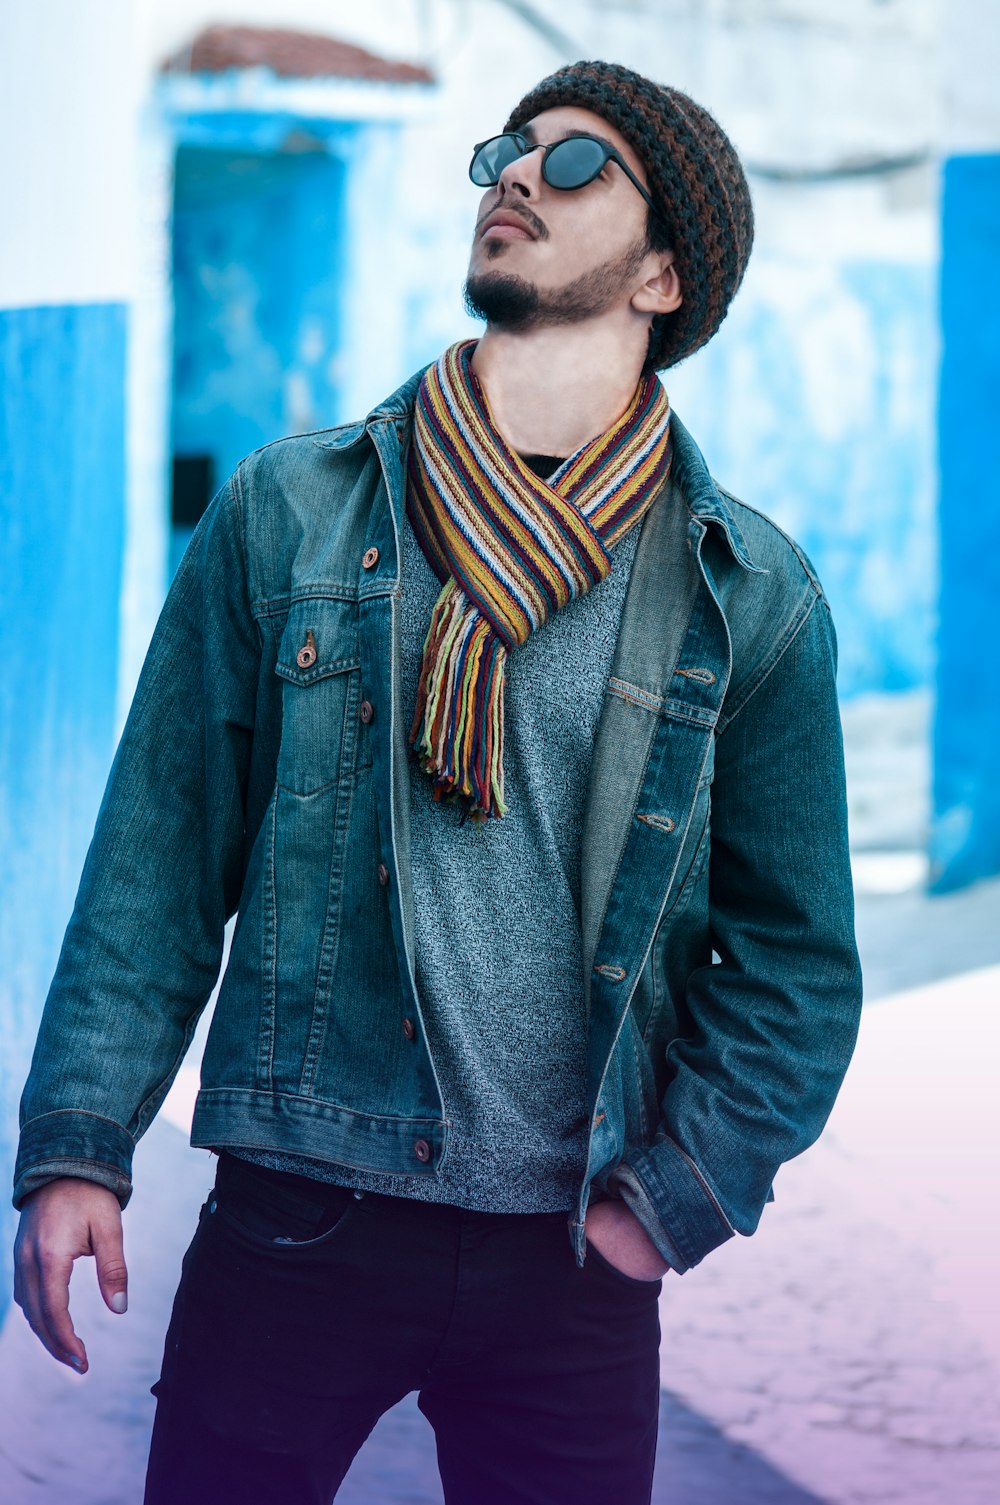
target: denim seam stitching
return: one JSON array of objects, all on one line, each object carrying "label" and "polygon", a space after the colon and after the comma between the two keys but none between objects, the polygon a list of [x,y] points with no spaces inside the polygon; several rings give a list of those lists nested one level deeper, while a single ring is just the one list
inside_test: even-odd
[{"label": "denim seam stitching", "polygon": [[607,682],[608,692],[627,702],[671,719],[681,720],[701,726],[715,726],[718,714],[710,708],[689,705],[672,697],[661,697],[612,675]]},{"label": "denim seam stitching", "polygon": [[672,925],[679,920],[690,903],[698,881],[704,870],[711,847],[711,829],[709,813],[687,872],[681,882],[674,900],[665,910],[658,923],[654,935],[654,941],[662,926],[669,920]]},{"label": "denim seam stitching", "polygon": [[[312,1014],[299,1083],[299,1095],[308,1096],[316,1077],[326,1036],[330,1005],[329,993],[336,971],[336,961],[340,940],[343,903],[338,901],[342,897],[347,856],[347,837],[357,769],[349,767],[337,782],[336,802],[330,835],[330,868],[323,933],[320,942]],[[356,712],[348,693],[344,713],[344,730],[356,723]],[[342,746],[347,746],[349,766],[354,760],[358,740],[355,726],[355,735],[348,744],[346,734],[342,739]]]},{"label": "denim seam stitching", "polygon": [[[680,838],[680,844],[675,857],[663,903],[649,938],[632,987],[633,993],[660,926],[673,909],[679,894],[675,896],[674,903],[668,903],[685,841],[693,818],[697,797],[697,787]],[[603,931],[612,895],[616,886],[629,842],[628,834],[622,843],[597,930],[599,936]],[[646,780],[649,764],[656,738],[656,733],[649,740],[638,785],[637,804]],[[706,748],[699,774],[699,783],[711,746],[711,740]],[[611,1057],[610,1053],[601,1078],[601,1091]],[[626,1006],[631,1005],[631,992]],[[615,1041],[610,1048],[613,1054]]]},{"label": "denim seam stitching", "polygon": [[[724,734],[766,681],[810,618],[817,602],[824,598],[818,593],[811,597],[800,617],[792,622],[786,630],[784,638],[778,640],[773,649],[771,659],[762,660],[756,669],[757,677],[730,715],[720,717],[718,728],[718,736]],[[747,681],[741,688],[745,689]]]},{"label": "denim seam stitching", "polygon": [[128,1185],[128,1178],[118,1165],[102,1160],[98,1160],[78,1155],[51,1155],[49,1159],[35,1163],[24,1173],[21,1179],[29,1179],[33,1176],[46,1173],[45,1166],[70,1164],[82,1167],[97,1168],[107,1171]]},{"label": "denim seam stitching", "polygon": [[255,614],[261,617],[274,617],[290,611],[292,607],[311,600],[357,604],[360,594],[356,588],[336,585],[329,582],[306,583],[280,595],[255,597],[252,603]]},{"label": "denim seam stitching", "polygon": [[732,1226],[717,1197],[699,1167],[693,1159],[675,1138],[673,1142],[678,1151],[690,1167],[704,1191],[706,1196],[719,1219],[730,1234],[735,1234],[736,1230]]},{"label": "denim seam stitching", "polygon": [[360,656],[327,661],[310,670],[293,669],[290,665],[279,660],[275,664],[274,673],[280,677],[300,687],[308,688],[312,684],[340,673],[348,672],[361,667]]},{"label": "denim seam stitching", "polygon": [[[167,1073],[155,1087],[146,1096],[139,1105],[136,1111],[136,1131],[135,1140],[142,1136],[158,1112],[190,1046],[209,995],[206,995],[196,1007],[186,1021],[181,1044]],[[149,1112],[150,1104],[154,1105]],[[218,966],[216,972],[216,981],[218,973]]]},{"label": "denim seam stitching", "polygon": [[[630,830],[626,829],[619,850],[613,873],[608,887],[604,906],[598,923],[595,929],[595,935],[600,936],[603,932],[607,919],[608,909],[617,884],[622,865],[629,842]],[[649,764],[656,738],[655,732],[649,737],[641,771],[637,783],[636,806],[641,796],[646,781]],[[614,1047],[612,1042],[612,1052]]]},{"label": "denim seam stitching", "polygon": [[737,506],[760,518],[780,536],[791,548],[803,569],[816,589],[822,593],[822,586],[810,562],[798,543],[766,513],[734,495],[718,483],[714,482],[717,488],[726,498]]},{"label": "denim seam stitching", "polygon": [[251,612],[253,612],[253,593],[250,576],[249,559],[246,543],[246,502],[243,481],[243,460],[237,466],[232,477],[232,488],[238,527],[243,576],[247,600],[251,605]]},{"label": "denim seam stitching", "polygon": [[263,914],[261,942],[261,957],[263,992],[258,1035],[257,1066],[257,1079],[269,1084],[273,1083],[273,1054],[276,1025],[277,963],[276,924],[277,893],[274,868],[275,862],[277,823],[277,784],[270,805],[271,814],[265,841],[261,899]]},{"label": "denim seam stitching", "polygon": [[219,1088],[201,1088],[200,1096],[221,1099],[232,1097],[239,1099],[264,1097],[302,1103],[313,1109],[332,1109],[353,1118],[369,1119],[373,1122],[387,1121],[404,1125],[426,1124],[435,1127],[452,1127],[452,1121],[446,1118],[438,1119],[423,1116],[412,1118],[391,1114],[378,1114],[346,1106],[332,1101],[269,1089],[239,1088]]},{"label": "denim seam stitching", "polygon": [[630,1034],[632,1042],[638,1092],[640,1119],[644,1141],[648,1142],[651,1127],[645,1095],[642,1089],[642,1080],[643,1076],[642,1065],[644,1056],[648,1061],[648,1054],[644,1049],[640,1052],[642,1041],[635,1016],[630,1004],[627,1012],[630,1023]]},{"label": "denim seam stitching", "polygon": [[105,1115],[81,1108],[68,1108],[51,1109],[44,1113],[27,1120],[22,1127],[22,1132],[31,1126],[51,1117],[66,1114],[80,1115],[97,1119],[102,1122],[107,1123],[118,1129],[135,1143],[134,1137],[125,1126]]}]

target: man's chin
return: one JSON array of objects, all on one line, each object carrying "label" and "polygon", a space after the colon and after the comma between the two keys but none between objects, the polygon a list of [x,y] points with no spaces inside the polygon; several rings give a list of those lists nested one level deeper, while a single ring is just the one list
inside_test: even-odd
[{"label": "man's chin", "polygon": [[480,319],[497,330],[522,331],[534,326],[539,314],[539,296],[537,290],[524,279],[514,274],[497,270],[470,274],[463,289],[464,305],[471,317]]}]

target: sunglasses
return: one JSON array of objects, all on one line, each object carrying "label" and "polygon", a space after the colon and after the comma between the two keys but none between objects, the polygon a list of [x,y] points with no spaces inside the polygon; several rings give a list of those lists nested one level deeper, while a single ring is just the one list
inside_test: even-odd
[{"label": "sunglasses", "polygon": [[520,133],[508,131],[475,146],[469,169],[470,180],[479,187],[495,186],[506,167],[528,153],[541,149],[543,153],[541,172],[544,181],[554,188],[564,190],[581,188],[595,179],[609,160],[616,162],[658,216],[660,212],[650,195],[617,151],[599,138],[584,134],[573,135],[545,146],[531,143]]}]

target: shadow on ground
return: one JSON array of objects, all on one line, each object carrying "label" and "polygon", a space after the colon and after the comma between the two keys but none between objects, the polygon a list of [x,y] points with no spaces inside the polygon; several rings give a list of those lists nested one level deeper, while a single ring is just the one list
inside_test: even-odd
[{"label": "shadow on ground", "polygon": [[[820,1498],[789,1479],[750,1448],[731,1439],[705,1418],[665,1391],[661,1393],[659,1435],[652,1505],[690,1505],[694,1500],[710,1505],[739,1500],[740,1505],[825,1505]],[[374,1505],[380,1501],[395,1505],[444,1505],[437,1473],[433,1433],[417,1406],[416,1395],[410,1395],[380,1419],[370,1440],[355,1461],[337,1497],[337,1505]]]}]

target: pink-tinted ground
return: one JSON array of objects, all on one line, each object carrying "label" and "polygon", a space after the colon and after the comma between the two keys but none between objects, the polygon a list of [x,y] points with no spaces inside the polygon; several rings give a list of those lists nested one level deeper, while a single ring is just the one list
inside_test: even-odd
[{"label": "pink-tinted ground", "polygon": [[[662,1301],[662,1427],[655,1500],[659,1505],[725,1501],[748,1505],[862,1505],[995,1505],[1000,1498],[1000,1309],[997,1260],[1000,1115],[995,1066],[1000,1050],[1000,968],[994,966],[884,998],[866,1008],[856,1057],[823,1138],[783,1170],[756,1236],[731,1240],[685,1277],[667,1276]],[[73,1310],[90,1355],[91,1372],[82,1379],[50,1361],[14,1308],[0,1339],[0,1498],[7,1505],[133,1505],[140,1501],[156,1374],[179,1263],[211,1176],[211,1160],[186,1143],[193,1066],[138,1149],[135,1196],[125,1219],[131,1307],[126,1317],[111,1316],[100,1301],[89,1260],[74,1278]],[[379,1423],[338,1497],[343,1505],[427,1505],[440,1500],[431,1434],[410,1399]]]}]

